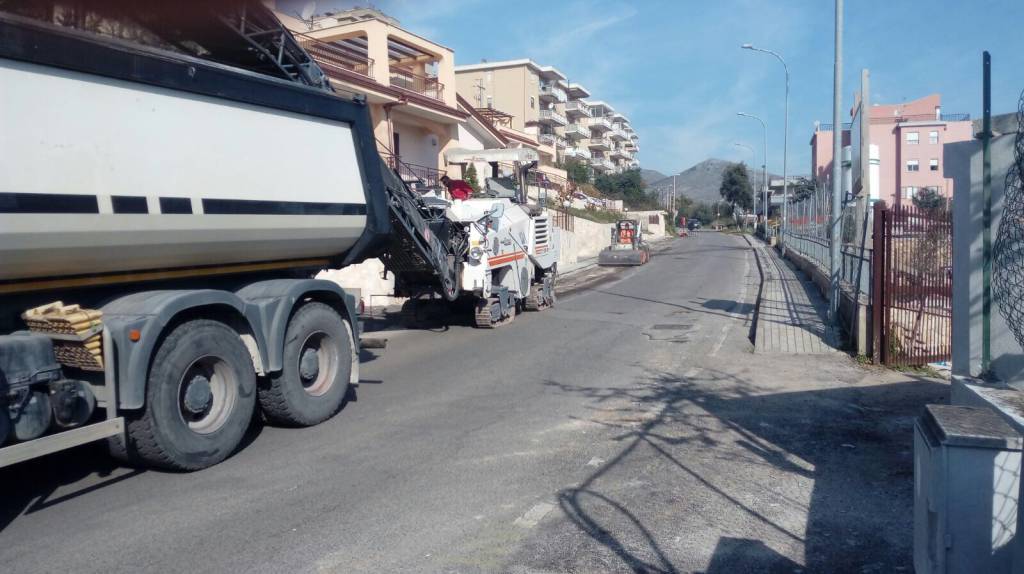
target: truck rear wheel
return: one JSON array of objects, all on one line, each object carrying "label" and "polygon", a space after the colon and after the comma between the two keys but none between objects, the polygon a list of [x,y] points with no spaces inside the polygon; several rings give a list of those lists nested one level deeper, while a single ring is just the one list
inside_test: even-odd
[{"label": "truck rear wheel", "polygon": [[248,427],[255,407],[256,389],[255,373],[249,353],[236,332],[221,322],[200,319],[186,322],[178,326],[163,340],[154,356],[147,383],[146,404],[142,414],[127,421],[128,457],[150,465],[179,470],[198,470],[221,462],[235,451]]},{"label": "truck rear wheel", "polygon": [[259,390],[260,404],[267,419],[274,423],[291,426],[312,426],[330,418],[339,410],[346,395],[351,374],[352,347],[350,331],[339,314],[327,304],[312,302],[303,305],[294,313],[288,324],[283,352],[283,369],[272,377]]}]

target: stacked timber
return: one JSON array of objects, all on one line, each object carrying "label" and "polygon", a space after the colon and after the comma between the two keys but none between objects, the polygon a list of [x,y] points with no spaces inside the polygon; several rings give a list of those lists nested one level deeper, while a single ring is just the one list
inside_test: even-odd
[{"label": "stacked timber", "polygon": [[103,371],[102,332],[102,311],[81,308],[77,305],[64,305],[61,300],[25,311],[21,316],[31,331],[48,335],[53,339],[55,355],[58,361],[64,365],[90,371]]}]

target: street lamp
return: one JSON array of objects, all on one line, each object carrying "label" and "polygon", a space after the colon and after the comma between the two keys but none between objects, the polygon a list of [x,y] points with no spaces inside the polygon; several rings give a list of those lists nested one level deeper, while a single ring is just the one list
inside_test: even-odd
[{"label": "street lamp", "polygon": [[747,43],[742,45],[740,48],[769,54],[777,58],[784,67],[786,84],[785,97],[784,138],[783,192],[782,234],[781,232],[782,253],[785,254],[786,245],[785,240],[786,233],[788,229],[788,202],[789,198],[788,189],[788,128],[789,90],[790,80],[788,66],[784,59],[777,53],[771,50],[754,47],[752,44]]},{"label": "street lamp", "polygon": [[763,136],[764,158],[763,169],[764,173],[763,178],[763,205],[765,220],[765,237],[767,240],[768,226],[768,213],[769,209],[768,202],[768,183],[766,163],[767,163],[767,129],[766,124],[763,119],[755,115],[740,112],[736,115],[754,119],[760,122],[763,128]]}]

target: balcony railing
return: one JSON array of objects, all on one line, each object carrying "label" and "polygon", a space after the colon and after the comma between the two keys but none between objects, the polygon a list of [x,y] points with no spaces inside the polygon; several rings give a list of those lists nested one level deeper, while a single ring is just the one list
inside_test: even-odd
[{"label": "balcony railing", "polygon": [[337,43],[319,40],[297,32],[292,32],[299,44],[312,57],[328,76],[336,79],[343,80],[346,71],[356,73],[372,79],[374,60],[365,55]]},{"label": "balcony railing", "polygon": [[[933,114],[904,115],[887,117],[871,118],[869,123],[874,124],[904,123],[911,122],[924,122],[941,121],[945,122],[960,121],[970,121],[970,114],[966,113],[953,113],[949,114],[940,114],[938,118]],[[834,124],[830,123],[822,123],[818,125],[817,131],[833,131]],[[847,122],[842,124],[842,130],[848,130],[852,128],[852,123]]]},{"label": "balcony railing", "polygon": [[590,107],[579,101],[571,101],[566,103],[565,110],[567,115],[577,115],[585,117],[591,117]]},{"label": "balcony railing", "polygon": [[549,109],[544,109],[539,111],[539,121],[546,123],[551,123],[562,126],[566,125],[568,121],[565,116],[561,115],[557,111]]},{"label": "balcony railing", "polygon": [[402,68],[392,67],[390,70],[390,86],[399,88],[418,93],[431,98],[443,101],[444,93],[444,84],[439,82],[436,77],[424,76]]},{"label": "balcony railing", "polygon": [[623,141],[628,139],[628,136],[623,129],[615,128],[611,131],[611,136],[616,139]]},{"label": "balcony railing", "polygon": [[571,139],[579,139],[585,137],[589,137],[589,130],[587,130],[578,124],[574,123],[564,126],[564,137]]},{"label": "balcony railing", "polygon": [[402,180],[411,184],[417,184],[423,187],[438,187],[442,185],[439,179],[447,172],[435,168],[403,162],[401,158],[386,152],[382,152],[381,156],[392,169],[396,170]]},{"label": "balcony railing", "polygon": [[588,146],[593,149],[610,150],[612,146],[611,140],[607,138],[590,138],[588,141]]},{"label": "balcony railing", "polygon": [[584,124],[589,128],[594,129],[598,129],[604,131],[608,131],[612,130],[612,126],[611,122],[607,119],[602,117],[592,117],[585,120]]},{"label": "balcony railing", "polygon": [[577,148],[566,148],[564,155],[567,157],[573,157],[578,159],[582,159],[589,160],[591,157],[589,150],[582,148]]},{"label": "balcony railing", "polygon": [[553,99],[559,102],[564,102],[567,98],[565,90],[553,84],[542,84],[540,87],[540,95],[546,99]]},{"label": "balcony railing", "polygon": [[542,144],[551,146],[555,146],[557,137],[553,134],[541,133],[538,137],[538,141]]}]

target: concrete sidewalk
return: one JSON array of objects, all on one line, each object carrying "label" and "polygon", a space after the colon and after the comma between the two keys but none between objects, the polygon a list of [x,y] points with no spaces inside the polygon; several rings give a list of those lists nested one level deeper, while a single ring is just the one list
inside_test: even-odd
[{"label": "concrete sidewalk", "polygon": [[811,281],[781,258],[776,250],[753,238],[750,242],[754,249],[762,276],[762,290],[757,312],[755,342],[755,353],[800,354],[819,354],[834,353],[841,344],[841,337],[837,329],[828,323],[827,316],[828,304]]}]

